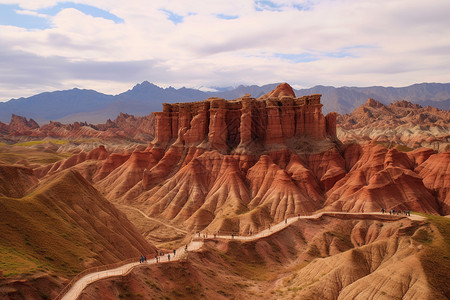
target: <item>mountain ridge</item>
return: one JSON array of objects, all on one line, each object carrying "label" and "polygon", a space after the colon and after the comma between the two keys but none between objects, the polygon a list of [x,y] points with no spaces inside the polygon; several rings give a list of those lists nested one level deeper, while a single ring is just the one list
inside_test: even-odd
[{"label": "mountain ridge", "polygon": [[[256,85],[245,86],[241,85],[231,90],[215,92],[206,92],[196,89],[183,87],[178,89],[172,87],[162,88],[147,81],[135,85],[132,89],[116,95],[107,95],[96,91],[76,88],[69,90],[42,93],[26,98],[12,99],[6,102],[0,102],[0,122],[7,122],[12,114],[24,116],[28,118],[32,118],[41,124],[50,121],[69,122],[80,121],[92,123],[100,123],[115,117],[121,112],[140,116],[147,115],[154,111],[158,111],[164,101],[172,103],[179,102],[196,101],[212,97],[217,97],[227,99],[235,99],[250,94],[257,98],[273,90],[277,83],[260,86]],[[404,87],[384,87],[380,86],[364,87],[336,87],[319,85],[305,89],[294,89],[295,94],[299,96],[315,94],[321,94],[325,113],[333,111],[340,113],[348,113],[365,103],[368,98],[374,98],[385,104],[398,100],[405,100],[425,106],[430,105],[442,109],[450,110],[450,83],[420,83]]]}]

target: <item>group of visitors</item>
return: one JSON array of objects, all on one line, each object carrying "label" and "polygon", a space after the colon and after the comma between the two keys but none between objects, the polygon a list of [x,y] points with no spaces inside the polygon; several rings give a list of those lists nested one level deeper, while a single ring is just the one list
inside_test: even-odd
[{"label": "group of visitors", "polygon": [[[410,215],[410,211],[409,209],[405,210],[399,210],[391,209],[390,211],[389,209],[389,214],[392,215],[401,215],[401,214],[406,216],[410,216],[411,214]],[[383,208],[381,210],[382,214],[387,213],[387,210]]]},{"label": "group of visitors", "polygon": [[[160,262],[161,257],[165,256],[166,254],[162,251],[155,250],[156,254],[155,256],[155,260],[157,263]],[[140,263],[148,262],[147,261],[147,257],[144,255],[142,255],[140,259]],[[170,261],[171,255],[172,254],[168,253],[167,256],[168,261]],[[173,249],[173,257],[177,256],[176,255],[176,249]],[[186,243],[184,251],[187,252],[188,250],[188,246]]]}]

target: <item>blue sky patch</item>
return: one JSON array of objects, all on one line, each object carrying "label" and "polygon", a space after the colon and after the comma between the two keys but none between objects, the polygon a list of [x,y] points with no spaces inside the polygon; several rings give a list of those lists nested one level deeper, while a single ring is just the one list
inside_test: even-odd
[{"label": "blue sky patch", "polygon": [[239,16],[221,14],[217,14],[216,16],[221,19],[230,20],[239,18]]},{"label": "blue sky patch", "polygon": [[310,62],[318,60],[318,59],[314,54],[308,53],[304,52],[306,53],[294,54],[278,53],[274,54],[275,57],[290,61],[295,63],[299,63]]},{"label": "blue sky patch", "polygon": [[160,10],[165,13],[167,15],[168,19],[169,20],[173,22],[174,24],[178,24],[183,22],[184,16],[178,15],[168,10],[162,9]]},{"label": "blue sky patch", "polygon": [[359,56],[353,51],[351,50],[358,49],[369,49],[374,48],[374,46],[368,45],[353,45],[355,46],[350,46],[342,48],[337,51],[333,52],[327,52],[322,54],[325,56],[335,58],[340,58],[349,57],[354,58]]},{"label": "blue sky patch", "polygon": [[45,14],[49,15],[54,16],[60,12],[61,10],[69,8],[73,8],[85,14],[93,17],[102,18],[114,21],[116,23],[123,23],[124,20],[113,14],[109,12],[93,6],[84,4],[79,4],[71,2],[63,2],[51,7],[47,8],[36,11],[41,14]]},{"label": "blue sky patch", "polygon": [[273,11],[281,11],[281,5],[279,5],[271,1],[265,0],[257,0],[253,3],[255,3],[255,9],[258,11],[262,11],[266,10]]},{"label": "blue sky patch", "polygon": [[293,8],[294,8],[300,11],[306,11],[310,10],[312,5],[311,5],[307,3],[308,4],[293,4]]},{"label": "blue sky patch", "polygon": [[20,5],[14,4],[10,5],[6,4],[0,4],[0,25],[7,25],[29,29],[45,29],[50,27],[50,23],[49,20],[38,16],[29,15],[25,14],[20,14],[16,12],[19,11],[24,10],[18,6]]}]

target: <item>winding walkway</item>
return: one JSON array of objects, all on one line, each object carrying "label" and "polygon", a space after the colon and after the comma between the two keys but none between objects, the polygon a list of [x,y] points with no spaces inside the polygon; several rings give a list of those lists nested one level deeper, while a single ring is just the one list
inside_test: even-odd
[{"label": "winding walkway", "polygon": [[[96,272],[88,274],[78,280],[72,287],[61,299],[66,300],[73,300],[77,299],[82,292],[90,283],[106,278],[117,276],[122,276],[127,274],[134,268],[138,266],[142,266],[157,263],[155,258],[152,259],[148,260],[147,259],[147,263],[132,262],[116,268],[103,271]],[[201,248],[204,242],[200,240],[192,240],[188,245],[188,251],[195,251]],[[177,255],[173,256],[171,252],[170,254],[171,258],[170,261],[176,261],[181,259],[185,257],[185,247],[181,247],[176,250]],[[158,257],[158,263],[168,262],[169,260],[167,255],[163,255]]]},{"label": "winding walkway", "polygon": [[[254,235],[248,236],[216,235],[199,232],[200,238],[194,238],[188,245],[188,251],[195,251],[201,248],[203,244],[203,238],[231,239],[236,240],[245,240],[249,241],[258,239],[269,236],[284,229],[299,219],[317,219],[327,214],[334,215],[338,214],[343,215],[387,216],[396,217],[406,217],[412,220],[423,220],[426,218],[418,215],[404,216],[406,215],[389,215],[389,213],[359,213],[337,212],[322,212],[308,216],[298,216],[292,217],[272,226],[268,229],[263,230]],[[92,273],[86,275],[78,280],[66,294],[60,299],[69,300],[73,300],[77,299],[84,289],[91,283],[108,277],[121,276],[128,274],[134,267],[157,263],[155,257],[142,264],[138,262],[132,262],[116,268]],[[171,252],[171,261],[176,261],[185,257],[185,247],[183,246],[176,250],[177,255],[173,256]],[[159,256],[159,263],[168,262],[168,255]],[[141,212],[144,217],[147,216]],[[153,218],[148,217],[148,218],[153,220]]]}]

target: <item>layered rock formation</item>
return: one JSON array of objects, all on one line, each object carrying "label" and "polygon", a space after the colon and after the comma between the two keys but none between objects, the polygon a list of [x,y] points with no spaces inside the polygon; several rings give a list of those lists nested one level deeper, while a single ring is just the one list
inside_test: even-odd
[{"label": "layered rock formation", "polygon": [[143,117],[135,117],[131,115],[121,113],[114,121],[109,120],[104,124],[89,124],[85,122],[76,122],[72,124],[63,124],[59,122],[55,122],[51,121],[47,124],[40,126],[32,119],[28,120],[24,117],[13,115],[9,124],[0,123],[0,139],[8,142],[15,141],[42,139],[48,137],[54,138],[69,139],[96,138],[104,140],[119,139],[125,140],[148,141],[152,140],[154,135],[154,114]]},{"label": "layered rock formation", "polygon": [[320,95],[305,96],[297,98],[289,85],[285,83],[280,85],[273,91],[257,99],[247,96],[234,100],[229,101],[217,98],[210,98],[201,102],[170,104],[163,104],[163,111],[155,113],[155,138],[152,143],[157,147],[164,148],[168,145],[175,142],[186,146],[195,146],[205,142],[206,148],[224,153],[237,149],[250,149],[260,146],[268,148],[274,144],[285,144],[287,140],[297,137],[304,137],[322,141],[325,137],[336,138],[336,114],[332,113],[324,117],[321,110]]},{"label": "layered rock formation", "polygon": [[370,140],[381,142],[390,145],[402,145],[413,149],[421,147],[425,147],[432,148],[437,151],[444,152],[450,149],[450,111],[442,110],[431,107],[423,107],[417,104],[413,104],[407,101],[399,101],[386,105],[369,98],[366,103],[351,113],[338,116],[338,137],[343,142],[362,142]]},{"label": "layered rock formation", "polygon": [[318,154],[298,153],[288,149],[269,151],[264,155],[248,154],[223,154],[216,150],[210,151],[197,147],[182,147],[174,144],[166,150],[150,147],[144,151],[136,151],[131,154],[110,154],[102,147],[87,153],[81,153],[66,160],[34,170],[40,177],[56,173],[67,168],[76,170],[89,180],[110,200],[138,207],[149,215],[177,223],[193,230],[203,229],[214,230],[256,231],[273,222],[279,222],[290,216],[310,214],[318,210],[361,212],[378,211],[382,209],[411,210],[437,214],[448,214],[448,180],[447,171],[450,159],[448,153],[436,154],[432,149],[422,149],[406,153],[373,143],[362,146],[355,144],[339,149],[333,148]]},{"label": "layered rock formation", "polygon": [[[329,141],[335,131],[335,113],[324,117],[320,111],[319,95],[294,98],[289,85],[281,85],[274,91],[258,99],[247,97],[231,101],[211,99],[202,102],[172,105],[166,104],[163,112],[156,113],[155,139],[146,149],[126,154],[111,154],[103,147],[88,153],[81,153],[66,160],[35,170],[40,178],[70,168],[77,170],[93,183],[109,199],[116,202],[137,206],[150,215],[174,222],[193,230],[205,229],[216,230],[254,231],[293,215],[308,214],[321,209],[332,211],[379,211],[383,208],[401,210],[410,209],[429,213],[440,214],[447,212],[448,198],[445,175],[447,164],[427,163],[431,161],[449,160],[449,157],[429,149],[422,149],[406,153],[374,143],[363,145],[354,144],[338,147]],[[304,147],[291,141],[301,141],[309,146]],[[324,144],[320,151],[311,151],[315,147]],[[372,103],[374,107],[382,108],[382,104]]]}]

